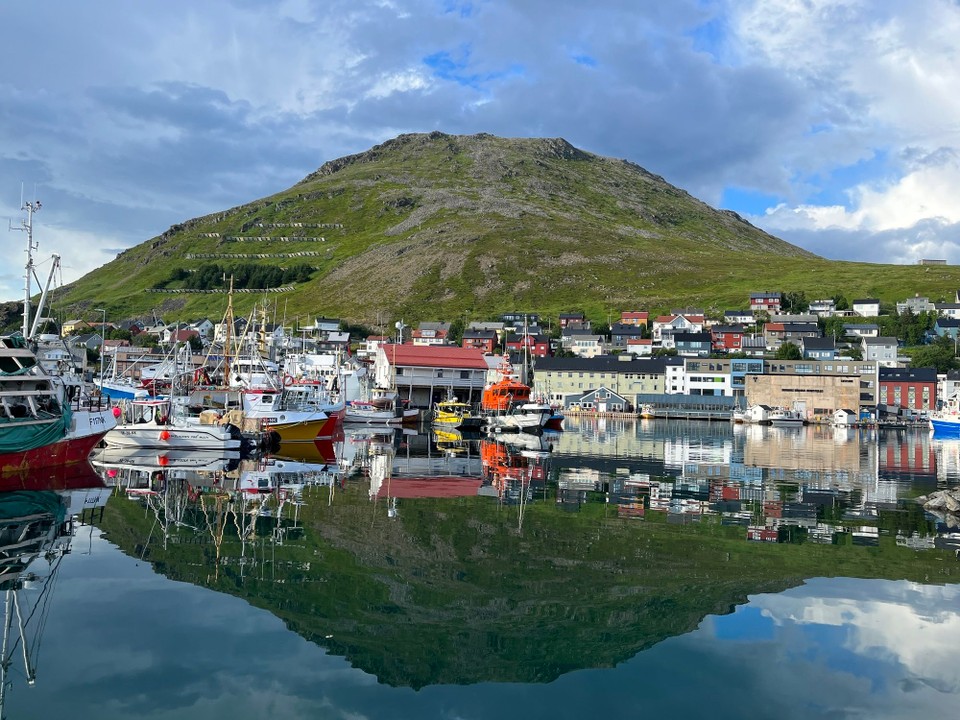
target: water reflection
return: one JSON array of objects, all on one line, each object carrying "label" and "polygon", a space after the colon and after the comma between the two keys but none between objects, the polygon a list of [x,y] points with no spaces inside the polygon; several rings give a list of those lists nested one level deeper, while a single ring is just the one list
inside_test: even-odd
[{"label": "water reflection", "polygon": [[57,577],[64,557],[71,552],[71,545],[84,521],[89,521],[97,510],[105,506],[109,493],[99,475],[86,462],[67,466],[0,474],[0,590],[3,594],[4,618],[0,643],[0,717],[4,717],[9,693],[18,681],[33,686],[38,680],[41,643]]},{"label": "water reflection", "polygon": [[[473,436],[364,429],[350,432],[299,457],[291,455],[179,468],[173,458],[119,462],[97,456],[104,477],[118,488],[100,526],[131,557],[148,561],[167,577],[243,598],[284,620],[286,627],[326,650],[324,662],[343,657],[355,669],[337,668],[351,679],[323,690],[348,714],[370,714],[389,706],[397,717],[510,715],[517,692],[528,698],[513,713],[626,715],[638,694],[666,711],[676,692],[721,716],[792,714],[782,701],[733,678],[764,674],[770,646],[788,655],[800,631],[809,649],[820,632],[823,658],[796,660],[797,673],[817,677],[840,658],[855,676],[867,660],[847,648],[854,629],[897,617],[897,603],[915,608],[904,615],[925,617],[935,610],[918,599],[937,594],[921,583],[955,583],[958,567],[952,555],[937,549],[956,541],[943,520],[923,512],[911,497],[958,481],[955,447],[921,433],[745,428],[715,423],[596,421],[570,419],[565,433],[536,436]],[[910,685],[937,684],[955,694],[955,683],[926,669],[898,670],[908,640],[922,648],[925,625],[911,624],[918,636],[862,637],[889,645],[879,654],[884,674]],[[905,599],[895,600],[881,583],[859,585],[856,596],[847,580],[818,581],[796,588],[803,579],[829,576],[910,579]],[[751,695],[736,711],[713,708],[714,691]],[[692,666],[728,680],[725,685],[679,681]],[[289,690],[310,710],[321,708],[318,692],[298,686]],[[364,672],[377,677],[376,692],[350,690]],[[883,691],[851,701],[854,708],[882,706]],[[955,604],[939,609],[942,630],[957,622]],[[262,668],[270,685],[283,687],[288,675]],[[671,685],[655,685],[667,668],[675,676]],[[391,688],[418,688],[416,696],[391,693]],[[823,706],[837,707],[845,686]],[[941,588],[940,602],[957,599]],[[843,627],[836,638],[823,629]],[[829,599],[841,587],[845,600]]]}]

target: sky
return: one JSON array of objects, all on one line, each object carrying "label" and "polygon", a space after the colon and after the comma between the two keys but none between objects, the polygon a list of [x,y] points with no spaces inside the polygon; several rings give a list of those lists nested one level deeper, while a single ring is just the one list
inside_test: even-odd
[{"label": "sky", "polygon": [[561,137],[588,152],[631,160],[715,207],[730,209],[777,236],[827,258],[910,265],[925,257],[960,264],[960,52],[960,2],[952,0],[531,0],[192,0],[137,3],[122,0],[18,2],[0,2],[0,218],[4,218],[0,300],[22,298],[26,257],[23,201],[42,202],[33,222],[37,275],[45,281],[52,252],[63,256],[59,283],[72,281],[180,222],[283,191],[326,162],[408,132],[487,133],[512,137]]}]

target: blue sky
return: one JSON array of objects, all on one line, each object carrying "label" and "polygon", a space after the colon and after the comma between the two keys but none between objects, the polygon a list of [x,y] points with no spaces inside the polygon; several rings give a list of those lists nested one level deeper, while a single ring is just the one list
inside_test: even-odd
[{"label": "blue sky", "polygon": [[[54,251],[63,255],[63,281],[70,282],[183,220],[237,205],[287,188],[329,160],[362,150],[404,132],[490,133],[513,137],[562,137],[586,151],[631,160],[714,206],[732,209],[773,234],[829,258],[897,263],[937,258],[960,263],[960,79],[955,60],[960,44],[960,4],[951,0],[607,0],[587,4],[574,0],[172,0],[162,3],[46,1],[42,3],[1,3],[0,24],[7,29],[0,53],[0,214],[19,223],[21,189],[44,204],[34,223],[40,262]],[[25,243],[23,233],[5,232],[0,298],[19,298]]]}]

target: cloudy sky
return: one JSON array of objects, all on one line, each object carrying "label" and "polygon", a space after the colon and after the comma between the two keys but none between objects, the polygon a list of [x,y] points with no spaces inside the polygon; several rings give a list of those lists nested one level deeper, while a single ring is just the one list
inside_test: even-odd
[{"label": "cloudy sky", "polygon": [[[40,276],[52,251],[63,255],[63,281],[69,282],[180,221],[284,190],[327,160],[362,150],[406,131],[562,137],[593,153],[630,159],[714,206],[736,210],[767,231],[829,258],[912,264],[922,257],[960,261],[960,72],[960,4],[955,0],[558,0],[175,0],[161,2],[47,0],[0,3],[0,217],[19,228],[21,196],[44,204],[34,223]],[[4,230],[0,299],[15,299],[22,294],[25,233]]]}]

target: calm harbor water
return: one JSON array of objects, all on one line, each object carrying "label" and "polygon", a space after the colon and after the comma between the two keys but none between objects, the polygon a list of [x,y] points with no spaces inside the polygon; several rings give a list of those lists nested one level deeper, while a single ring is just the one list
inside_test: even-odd
[{"label": "calm harbor water", "polygon": [[[15,621],[8,645],[5,714],[11,718],[251,718],[269,716],[315,718],[631,718],[662,715],[721,718],[908,717],[955,712],[960,685],[960,569],[947,522],[922,512],[910,498],[960,483],[959,445],[913,431],[758,428],[715,423],[568,419],[565,433],[507,443],[427,434],[354,432],[307,458],[262,461],[211,473],[101,464],[97,469],[110,484],[153,485],[159,495],[133,498],[119,491],[77,531],[24,635],[37,682],[28,685]],[[219,490],[241,480],[288,485],[238,502]],[[25,587],[19,597],[25,612],[39,590]],[[42,580],[49,564],[42,556],[30,567]],[[299,489],[297,478],[316,483]]]}]

